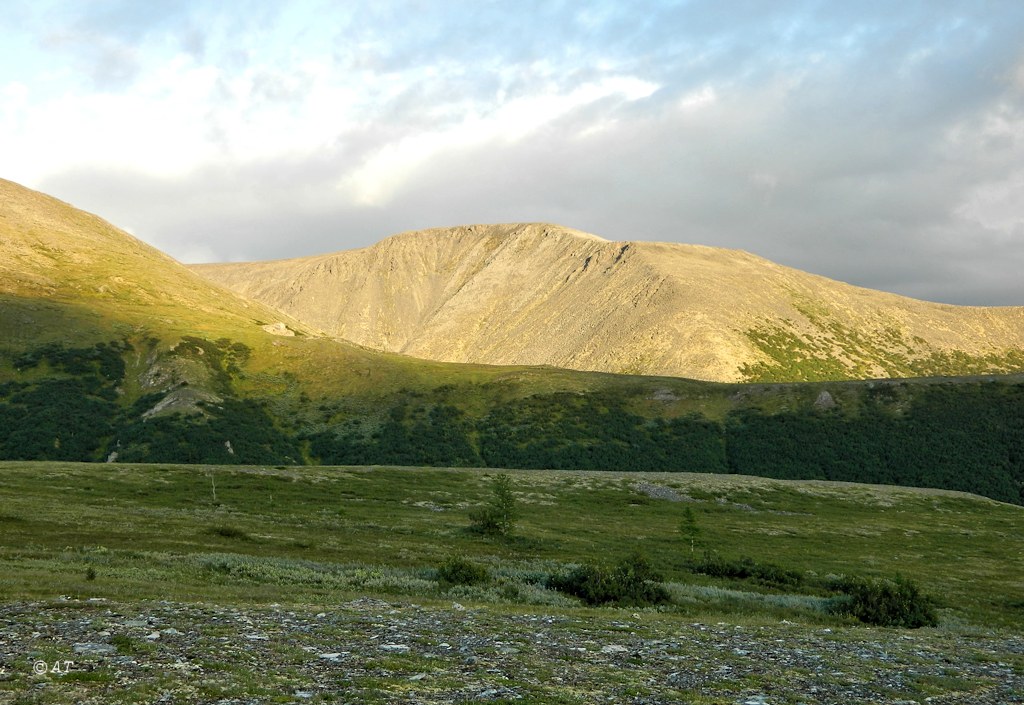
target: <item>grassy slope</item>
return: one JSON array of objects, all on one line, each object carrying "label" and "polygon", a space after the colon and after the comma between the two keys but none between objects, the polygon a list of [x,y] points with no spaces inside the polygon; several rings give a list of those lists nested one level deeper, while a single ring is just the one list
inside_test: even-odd
[{"label": "grassy slope", "polygon": [[[790,610],[753,595],[726,598],[693,585],[716,585],[754,593],[775,591],[754,585],[718,582],[686,571],[689,548],[676,531],[684,508],[693,507],[699,523],[701,545],[731,558],[745,557],[823,576],[829,574],[888,576],[902,572],[939,600],[945,624],[1015,625],[1024,615],[1024,509],[962,494],[871,486],[779,481],[733,476],[513,471],[512,475],[522,516],[512,540],[487,539],[466,531],[468,510],[489,497],[490,475],[476,470],[367,468],[272,469],[187,466],[134,466],[11,462],[0,464],[0,562],[0,599],[51,598],[60,595],[96,595],[124,600],[167,598],[186,601],[331,603],[352,592],[382,592],[441,597],[429,571],[450,555],[466,555],[504,573],[522,599],[559,602],[523,582],[523,576],[566,563],[615,560],[639,548],[679,587],[684,614],[753,613],[815,621],[830,620],[812,609],[813,598],[795,598]],[[674,489],[694,502],[658,500],[636,489],[638,481]],[[504,600],[510,593],[485,590],[462,595],[465,599]],[[303,560],[321,563],[319,576]],[[95,581],[85,580],[89,566],[97,572]]]}]

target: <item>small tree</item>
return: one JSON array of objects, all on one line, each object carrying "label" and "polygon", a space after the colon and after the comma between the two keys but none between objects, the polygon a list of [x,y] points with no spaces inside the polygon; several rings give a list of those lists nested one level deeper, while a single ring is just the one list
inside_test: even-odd
[{"label": "small tree", "polygon": [[494,479],[492,489],[492,496],[484,506],[469,513],[473,530],[486,535],[498,535],[503,536],[511,533],[518,515],[515,498],[511,488],[511,480],[507,474],[499,474]]},{"label": "small tree", "polygon": [[700,534],[700,528],[692,508],[688,507],[684,510],[678,529],[684,540],[689,542],[692,554]]}]

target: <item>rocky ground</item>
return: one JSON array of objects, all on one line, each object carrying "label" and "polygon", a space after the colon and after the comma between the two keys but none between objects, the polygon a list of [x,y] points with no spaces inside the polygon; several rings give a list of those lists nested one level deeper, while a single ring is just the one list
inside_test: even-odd
[{"label": "rocky ground", "polygon": [[12,603],[3,606],[0,618],[0,703],[454,703],[477,702],[560,703],[681,703],[765,705],[807,703],[957,703],[1024,704],[1024,636],[1010,634],[966,633],[948,629],[909,631],[849,626],[829,627],[791,624],[694,623],[678,615],[622,610],[584,610],[546,614],[503,607],[466,608],[456,603],[426,605],[364,598],[327,608],[237,608],[163,602],[119,604],[102,600]]}]

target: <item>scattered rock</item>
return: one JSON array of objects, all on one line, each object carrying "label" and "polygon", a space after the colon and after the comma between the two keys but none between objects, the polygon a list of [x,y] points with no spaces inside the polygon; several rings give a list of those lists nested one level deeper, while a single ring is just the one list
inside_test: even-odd
[{"label": "scattered rock", "polygon": [[448,510],[444,507],[439,505],[431,501],[425,500],[413,502],[413,506],[420,507],[435,512],[444,512]]},{"label": "scattered rock", "polygon": [[632,485],[633,489],[649,497],[674,502],[694,501],[692,498],[682,495],[672,488],[645,482],[640,482]]},{"label": "scattered rock", "polygon": [[837,407],[838,405],[833,396],[826,390],[822,390],[817,397],[814,403],[814,407],[818,410],[829,410]]},{"label": "scattered rock", "polygon": [[116,647],[109,644],[87,642],[74,644],[72,648],[74,653],[78,654],[95,655],[99,655],[116,653]]},{"label": "scattered rock", "polygon": [[[917,683],[927,679],[934,702],[997,705],[1020,701],[1024,676],[1013,664],[1024,651],[1024,637],[1013,631],[972,632],[925,630],[910,635],[900,630],[837,625],[826,629],[799,623],[740,625],[728,622],[691,623],[670,614],[592,610],[584,614],[509,613],[480,606],[458,613],[443,605],[417,605],[363,598],[333,606],[328,624],[320,612],[294,607],[239,608],[159,602],[122,606],[73,600],[5,603],[0,611],[0,666],[7,663],[8,693],[33,689],[32,660],[47,654],[76,662],[76,668],[90,670],[98,659],[115,680],[109,683],[84,680],[50,699],[101,705],[128,688],[151,693],[150,702],[195,702],[198,683],[207,682],[230,694],[215,702],[248,705],[267,700],[266,684],[287,673],[276,696],[283,701],[315,700],[337,690],[339,679],[346,680],[346,701],[446,705],[475,701],[543,699],[541,692],[587,693],[589,702],[631,702],[640,705],[666,705],[677,700],[677,692],[715,692],[716,701],[738,705],[779,705],[783,703],[840,703],[851,705],[892,705],[922,701]],[[145,655],[120,654],[99,635],[115,626],[163,636],[148,643]],[[638,683],[661,684],[673,694],[634,695]],[[62,679],[47,677],[39,681],[58,692]],[[635,658],[628,671],[616,668],[618,661]],[[756,683],[771,683],[769,693],[750,688]],[[419,638],[433,645],[419,653]],[[953,663],[958,677],[948,678]],[[28,660],[28,668],[11,669]],[[156,632],[157,625],[175,624]]]},{"label": "scattered rock", "polygon": [[219,403],[223,400],[215,394],[196,387],[186,386],[188,387],[179,387],[170,391],[166,396],[141,415],[144,420],[165,412],[194,413],[201,413],[200,403]]},{"label": "scattered rock", "polygon": [[678,401],[680,397],[667,388],[659,388],[653,392],[650,398],[655,401],[670,402]]},{"label": "scattered rock", "polygon": [[295,337],[295,332],[290,329],[282,322],[276,322],[278,323],[263,325],[261,329],[273,335],[291,337]]}]

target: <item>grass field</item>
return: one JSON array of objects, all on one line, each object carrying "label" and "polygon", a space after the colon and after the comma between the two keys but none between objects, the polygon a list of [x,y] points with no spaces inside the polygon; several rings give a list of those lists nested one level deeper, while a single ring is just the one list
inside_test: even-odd
[{"label": "grass field", "polygon": [[[685,702],[697,704],[835,702],[1020,702],[1024,680],[1024,508],[940,491],[692,474],[509,471],[521,517],[510,537],[485,537],[469,530],[469,512],[490,498],[496,472],[472,469],[231,467],[0,462],[0,703],[284,702],[508,703]],[[912,631],[867,626],[826,611],[830,596],[819,587],[825,575],[892,576],[900,572],[938,602],[939,627]],[[546,577],[580,563],[612,564],[639,549],[661,573],[673,601],[657,607],[591,608],[545,586]],[[797,571],[808,579],[787,587],[696,574],[689,562],[705,550]],[[454,555],[486,567],[492,579],[481,585],[445,585],[437,581],[437,568]],[[677,529],[688,508],[700,528],[694,552]],[[31,672],[40,663],[50,664],[48,673]],[[61,658],[74,663],[61,673]]]},{"label": "grass field", "polygon": [[[747,557],[811,575],[894,576],[897,572],[915,581],[940,604],[944,621],[996,626],[1020,624],[1024,611],[1024,509],[971,496],[937,491],[808,482],[787,482],[738,476],[510,471],[521,516],[512,537],[484,537],[469,531],[468,512],[488,499],[494,471],[384,468],[263,468],[16,463],[0,463],[1,595],[6,599],[85,595],[115,598],[167,598],[187,600],[324,601],[336,593],[364,592],[441,596],[431,572],[450,556],[462,556],[490,567],[502,580],[479,590],[479,599],[514,601],[517,591],[533,600],[561,599],[536,587],[538,576],[572,563],[614,562],[639,549],[668,580],[698,595],[695,586],[717,586],[751,593],[741,609],[755,611],[781,602],[756,595],[778,596],[779,590],[692,574],[686,563],[705,549],[733,559]],[[685,508],[693,509],[699,529],[696,552],[677,532]],[[685,600],[676,610],[735,610],[740,604]]]}]

